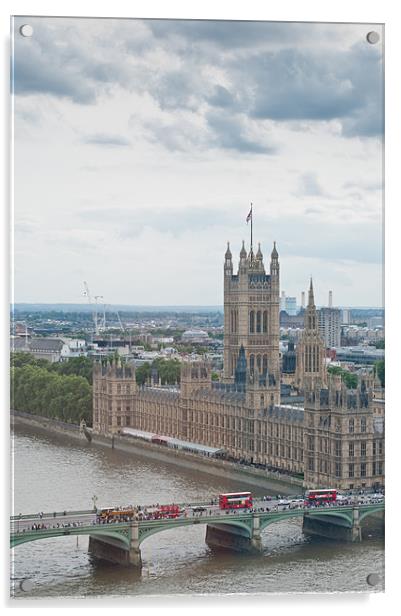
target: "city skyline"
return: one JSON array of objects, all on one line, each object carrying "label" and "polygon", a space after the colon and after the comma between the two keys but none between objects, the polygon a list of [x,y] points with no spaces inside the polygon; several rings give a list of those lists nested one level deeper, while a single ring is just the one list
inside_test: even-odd
[{"label": "city skyline", "polygon": [[144,305],[221,305],[223,293],[222,267],[227,239],[236,265],[243,238],[249,250],[249,232],[245,220],[252,201],[254,214],[254,247],[260,241],[266,259],[276,240],[280,261],[282,290],[299,298],[313,276],[317,305],[327,305],[328,291],[334,291],[334,305],[382,307],[382,150],[383,144],[381,42],[376,46],[366,43],[366,24],[325,24],[135,20],[104,21],[95,19],[29,18],[35,31],[31,40],[17,35],[24,18],[16,18],[14,47],[15,173],[15,303],[83,303],[82,284],[86,279],[94,295],[103,295],[107,304]]}]

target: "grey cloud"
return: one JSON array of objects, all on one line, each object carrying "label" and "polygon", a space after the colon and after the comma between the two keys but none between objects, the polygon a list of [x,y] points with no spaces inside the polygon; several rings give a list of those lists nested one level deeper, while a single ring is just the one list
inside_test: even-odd
[{"label": "grey cloud", "polygon": [[[383,131],[383,82],[380,49],[362,42],[349,49],[313,46],[328,25],[255,22],[155,20],[134,20],[130,22],[111,22],[107,38],[96,36],[97,30],[88,28],[86,37],[81,37],[75,20],[48,20],[35,24],[35,36],[29,41],[16,36],[15,53],[14,90],[16,94],[44,93],[68,98],[81,105],[94,102],[99,93],[116,83],[126,90],[149,93],[163,109],[171,112],[181,109],[194,111],[205,116],[215,139],[223,148],[257,153],[269,151],[268,147],[249,138],[239,126],[232,136],[217,117],[210,115],[211,110],[245,115],[257,121],[267,119],[279,122],[299,120],[316,121],[340,120],[344,137],[381,135]],[[179,61],[180,68],[169,69],[154,65],[147,53],[153,42],[155,48]],[[229,86],[223,84],[210,67],[216,67],[226,76]],[[308,45],[296,46],[299,40],[308,40],[308,32],[311,38]],[[58,45],[58,36],[62,31],[65,45]],[[227,126],[231,121],[231,116],[227,116]],[[138,44],[134,37],[138,31]]]},{"label": "grey cloud", "polygon": [[95,134],[86,136],[82,139],[83,143],[87,144],[104,146],[121,147],[130,146],[130,141],[123,136],[108,134],[102,134]]},{"label": "grey cloud", "polygon": [[152,20],[148,23],[155,36],[162,39],[179,36],[192,42],[199,43],[213,44],[223,49],[251,48],[262,43],[277,42],[281,44],[285,41],[293,43],[297,40],[308,36],[307,32],[313,29],[313,24],[309,24],[278,22],[256,21],[196,20]]},{"label": "grey cloud", "polygon": [[226,109],[238,108],[238,103],[233,95],[229,90],[222,86],[216,85],[213,90],[212,94],[208,97],[206,99],[209,105]]},{"label": "grey cloud", "polygon": [[[89,104],[95,102],[100,88],[113,83],[126,83],[127,74],[119,55],[119,61],[111,59],[107,49],[111,40],[104,44],[97,39],[94,48],[92,39],[84,40],[79,33],[79,20],[43,18],[32,20],[34,28],[34,35],[30,40],[17,35],[15,39],[13,81],[13,90],[15,94],[25,95],[30,94],[46,94],[70,99],[78,104]],[[93,54],[94,49],[99,53]]]},{"label": "grey cloud", "polygon": [[[322,120],[352,118],[355,132],[367,109],[371,108],[370,117],[364,120],[363,134],[374,134],[381,127],[378,125],[381,75],[380,59],[379,54],[372,50],[369,54],[357,45],[348,52],[323,52],[319,54],[291,49],[284,49],[274,53],[264,53],[256,55],[250,64],[251,68],[250,76],[251,82],[261,84],[255,94],[255,100],[250,112],[254,117],[281,120],[303,119]],[[361,75],[369,75],[368,79]]]},{"label": "grey cloud", "polygon": [[265,143],[251,136],[247,130],[243,120],[240,116],[234,117],[223,113],[213,112],[209,112],[206,116],[208,124],[212,130],[212,137],[215,145],[220,148],[237,151],[250,154],[273,154],[277,152],[276,146]]}]

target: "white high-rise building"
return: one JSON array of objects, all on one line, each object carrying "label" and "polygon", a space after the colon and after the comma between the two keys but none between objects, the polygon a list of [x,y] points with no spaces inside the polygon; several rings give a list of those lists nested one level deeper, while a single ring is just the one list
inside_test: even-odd
[{"label": "white high-rise building", "polygon": [[326,348],[339,347],[341,338],[341,328],[340,309],[324,307],[318,311],[319,323],[319,328],[320,334],[325,344]]}]

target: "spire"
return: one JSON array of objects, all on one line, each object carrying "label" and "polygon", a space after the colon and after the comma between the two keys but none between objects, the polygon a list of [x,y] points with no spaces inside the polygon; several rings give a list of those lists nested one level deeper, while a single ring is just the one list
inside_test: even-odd
[{"label": "spire", "polygon": [[278,259],[278,253],[276,247],[276,243],[274,240],[274,244],[273,249],[271,254],[271,258],[274,259]]},{"label": "spire", "polygon": [[232,256],[232,254],[230,250],[230,245],[228,241],[227,244],[227,249],[225,255],[225,259],[227,260],[231,260]]},{"label": "spire", "polygon": [[314,299],[314,295],[312,278],[311,276],[310,283],[309,293],[308,302],[308,307],[311,307],[315,305]]},{"label": "spire", "polygon": [[242,247],[240,253],[240,258],[242,259],[246,259],[247,255],[247,253],[245,247],[245,243],[243,239],[242,243]]},{"label": "spire", "polygon": [[263,255],[261,251],[261,246],[259,242],[258,244],[258,250],[256,255],[256,259],[262,261],[263,257]]}]

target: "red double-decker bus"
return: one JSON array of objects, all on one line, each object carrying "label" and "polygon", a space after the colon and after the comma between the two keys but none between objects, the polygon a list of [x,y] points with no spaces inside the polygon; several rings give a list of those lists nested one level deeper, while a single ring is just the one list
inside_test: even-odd
[{"label": "red double-decker bus", "polygon": [[308,490],[305,495],[305,497],[308,502],[329,502],[336,501],[337,495],[337,489],[317,489],[315,490]]},{"label": "red double-decker bus", "polygon": [[181,509],[179,505],[171,504],[173,505],[160,505],[158,509],[158,511],[160,515],[160,517],[167,518],[175,518],[179,516],[181,512]]},{"label": "red double-decker bus", "polygon": [[240,492],[236,493],[225,493],[219,495],[219,505],[220,509],[229,509],[248,508],[252,508],[252,494],[249,492]]}]

